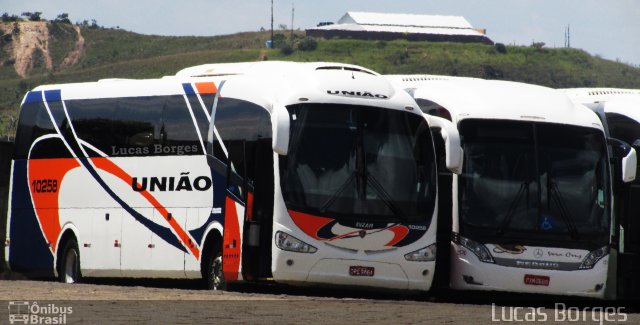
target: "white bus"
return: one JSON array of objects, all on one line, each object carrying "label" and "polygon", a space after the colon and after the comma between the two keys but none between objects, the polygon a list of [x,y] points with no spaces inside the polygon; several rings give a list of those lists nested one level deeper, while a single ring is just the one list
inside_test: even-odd
[{"label": "white bus", "polygon": [[[389,76],[394,82],[402,84],[413,96],[424,112],[449,119],[457,126],[464,155],[464,164],[461,174],[450,177],[451,187],[450,209],[440,200],[440,225],[445,234],[443,242],[450,242],[450,255],[445,253],[450,259],[450,269],[442,268],[448,264],[439,259],[436,278],[443,274],[444,283],[457,290],[487,290],[581,296],[603,298],[606,290],[612,227],[611,175],[607,140],[602,124],[596,115],[584,106],[572,103],[566,95],[549,88],[512,82],[436,76]],[[633,180],[634,168],[624,170],[625,180]],[[635,151],[630,150],[624,162],[635,162]],[[445,196],[444,181],[440,178],[440,193]]]},{"label": "white bus", "polygon": [[[433,277],[437,204],[436,166],[429,122],[441,128],[453,145],[459,140],[454,130],[448,135],[447,122],[437,118],[425,118],[411,97],[376,73],[357,66],[332,63],[261,62],[238,64],[213,64],[184,69],[175,76],[154,80],[116,80],[37,87],[26,95],[21,108],[12,173],[7,250],[8,263],[14,271],[57,275],[62,282],[77,282],[81,276],[194,278],[203,277],[211,289],[223,289],[231,281],[273,280],[286,283],[314,283],[428,291]],[[455,171],[461,157],[449,154],[448,167]]]},{"label": "white bus", "polygon": [[[640,280],[637,276],[640,272],[640,217],[640,178],[636,178],[636,180],[627,184],[618,184],[614,188],[614,196],[616,200],[615,210],[616,214],[614,233],[612,244],[612,256],[616,255],[616,263],[611,264],[616,267],[611,274],[616,274],[617,282],[615,296],[619,299],[640,299]],[[601,88],[577,88],[573,89],[562,89],[573,101],[585,105],[595,111],[603,122],[610,137],[620,140],[633,147],[636,151],[640,149],[640,90],[636,89]]]}]

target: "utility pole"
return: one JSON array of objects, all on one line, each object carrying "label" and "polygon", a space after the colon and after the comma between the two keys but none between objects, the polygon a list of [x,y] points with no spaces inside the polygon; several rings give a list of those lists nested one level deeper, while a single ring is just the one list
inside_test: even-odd
[{"label": "utility pole", "polygon": [[294,4],[292,1],[292,7],[291,24],[291,38],[293,41],[294,31],[294,13],[295,11]]},{"label": "utility pole", "polygon": [[274,46],[273,41],[274,43],[274,38],[273,21],[274,21],[273,16],[273,0],[271,0],[271,48],[275,47]]}]

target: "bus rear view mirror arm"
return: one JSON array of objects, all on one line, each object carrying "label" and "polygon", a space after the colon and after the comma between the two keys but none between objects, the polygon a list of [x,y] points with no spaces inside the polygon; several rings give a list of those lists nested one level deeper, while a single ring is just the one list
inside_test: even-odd
[{"label": "bus rear view mirror arm", "polygon": [[273,151],[281,155],[287,155],[288,151],[290,130],[290,118],[289,114],[287,110],[284,106],[278,104],[274,104],[271,117],[272,127],[272,145]]},{"label": "bus rear view mirror arm", "polygon": [[460,137],[458,131],[451,121],[435,116],[426,116],[431,128],[439,128],[445,145],[445,162],[447,169],[456,174],[460,174],[462,169],[463,161],[463,152],[460,143]]}]

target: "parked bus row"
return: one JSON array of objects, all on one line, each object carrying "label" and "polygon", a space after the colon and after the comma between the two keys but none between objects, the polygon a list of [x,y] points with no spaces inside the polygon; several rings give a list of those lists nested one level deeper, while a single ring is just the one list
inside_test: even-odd
[{"label": "parked bus row", "polygon": [[[375,72],[356,66],[330,63],[304,63],[262,62],[198,66],[183,70],[175,76],[154,80],[107,80],[89,83],[39,86],[26,95],[21,109],[13,163],[6,254],[11,270],[57,276],[63,282],[77,282],[82,276],[204,278],[212,289],[224,289],[227,282],[242,280],[273,280],[286,283],[318,283],[377,287],[404,290],[429,290],[435,267],[438,175],[430,127],[438,127],[450,144],[458,140],[455,130],[439,117],[424,117],[412,97]],[[460,156],[449,159],[447,168],[458,170]]]},{"label": "parked bus row", "polygon": [[637,157],[629,137],[618,136],[607,122],[567,92],[521,83],[438,76],[383,76],[362,67],[335,63],[258,62],[202,65],[182,70],[175,76],[151,80],[105,80],[88,83],[40,86],[27,93],[22,104],[12,165],[5,257],[13,271],[58,277],[62,282],[77,282],[83,277],[140,277],[203,278],[211,289],[223,289],[232,281],[272,281],[294,284],[321,284],[426,291],[434,288],[540,293],[605,298],[615,297],[633,278],[625,269],[639,264],[624,254],[635,254],[635,241],[621,231],[633,231],[631,200]]}]

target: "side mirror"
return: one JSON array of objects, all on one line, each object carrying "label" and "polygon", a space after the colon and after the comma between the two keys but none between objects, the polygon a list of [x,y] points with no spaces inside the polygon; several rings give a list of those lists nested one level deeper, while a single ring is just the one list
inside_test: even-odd
[{"label": "side mirror", "polygon": [[636,177],[637,165],[637,154],[634,148],[630,148],[629,152],[626,156],[622,158],[622,178],[623,182],[628,183],[634,181]]},{"label": "side mirror", "polygon": [[622,181],[626,183],[634,181],[636,177],[637,163],[637,154],[634,148],[625,142],[614,138],[609,138],[608,141],[612,148],[612,153],[613,157],[619,159],[621,163],[621,175]]},{"label": "side mirror", "polygon": [[440,132],[445,144],[445,162],[447,169],[456,174],[461,174],[463,163],[463,151],[460,144],[460,137],[457,129],[451,121],[435,116],[425,115],[426,118],[431,128],[439,128]]},{"label": "side mirror", "polygon": [[288,151],[290,130],[290,118],[289,114],[287,110],[284,106],[277,104],[273,104],[273,110],[271,115],[272,131],[272,147],[273,151],[281,155],[287,155]]}]

